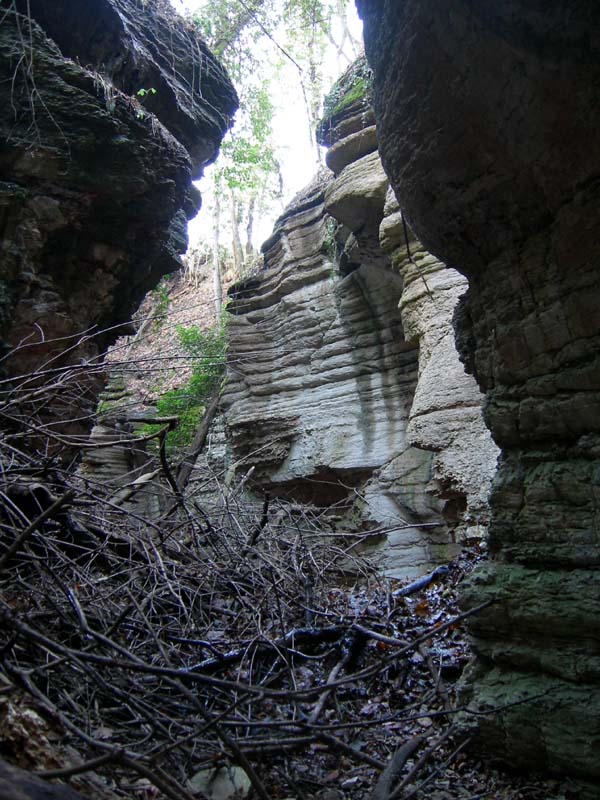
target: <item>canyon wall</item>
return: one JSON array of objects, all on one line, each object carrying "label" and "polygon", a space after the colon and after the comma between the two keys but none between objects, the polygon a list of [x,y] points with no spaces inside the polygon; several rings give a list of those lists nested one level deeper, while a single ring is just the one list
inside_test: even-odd
[{"label": "canyon wall", "polygon": [[0,31],[0,103],[4,111],[0,123],[0,232],[2,236],[0,272],[0,326],[7,352],[17,349],[3,367],[12,375],[92,360],[117,337],[146,292],[166,273],[179,268],[179,253],[187,249],[186,223],[200,206],[200,196],[191,182],[214,157],[237,106],[237,95],[223,70],[191,26],[159,0],[140,3],[128,0],[19,0],[2,5]]},{"label": "canyon wall", "polygon": [[369,69],[362,58],[335,85],[326,102],[327,111],[318,135],[329,148],[326,161],[333,172],[323,169],[277,221],[273,235],[264,245],[264,270],[233,287],[229,309],[231,313],[228,383],[223,399],[232,458],[243,472],[251,468],[253,488],[331,508],[338,527],[364,532],[390,575],[413,576],[455,555],[461,538],[484,535],[487,522],[487,494],[497,452],[482,421],[480,392],[457,358],[450,321],[455,303],[467,284],[464,278],[429,255],[405,227],[378,156],[376,131],[368,99]]},{"label": "canyon wall", "polygon": [[433,1],[356,0],[365,25],[366,52],[374,72],[374,104],[382,162],[408,221],[426,247],[469,278],[469,290],[455,314],[460,355],[486,395],[486,420],[502,453],[491,499],[490,562],[477,570],[464,594],[465,609],[488,600],[495,601],[470,624],[478,660],[471,676],[470,700],[484,748],[510,765],[567,774],[580,780],[584,796],[597,797],[600,780],[600,601],[598,489],[600,477],[600,285],[597,241],[600,230],[599,51],[600,9],[593,3],[525,3],[518,0],[492,5],[462,0],[449,6]]}]

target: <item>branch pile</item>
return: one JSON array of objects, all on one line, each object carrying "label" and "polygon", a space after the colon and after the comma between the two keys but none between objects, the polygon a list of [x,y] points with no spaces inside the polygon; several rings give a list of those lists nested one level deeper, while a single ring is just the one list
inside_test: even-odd
[{"label": "branch pile", "polygon": [[[209,796],[217,774],[237,769],[256,798],[369,798],[373,800],[491,797],[489,774],[484,784],[463,753],[468,740],[454,722],[456,707],[452,685],[468,656],[453,588],[472,565],[466,557],[409,588],[377,576],[375,569],[354,554],[356,539],[330,532],[326,512],[277,501],[258,509],[244,501],[242,493],[223,486],[217,507],[208,514],[178,494],[161,519],[147,520],[111,502],[109,492],[84,480],[64,462],[63,436],[54,437],[40,408],[26,417],[37,435],[23,448],[13,384],[5,384],[0,486],[0,734],[4,753],[28,767],[37,766],[27,744],[9,741],[9,718],[27,698],[32,715],[63,741],[46,765],[46,777],[66,778],[95,797],[186,800]],[[516,789],[505,797],[536,797]],[[80,780],[92,773],[94,789]]]}]

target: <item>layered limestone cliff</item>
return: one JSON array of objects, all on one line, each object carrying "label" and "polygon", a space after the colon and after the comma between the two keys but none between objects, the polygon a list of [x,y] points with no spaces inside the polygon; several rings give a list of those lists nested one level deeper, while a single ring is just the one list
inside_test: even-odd
[{"label": "layered limestone cliff", "polygon": [[232,292],[228,381],[223,401],[233,457],[245,472],[253,466],[252,485],[307,503],[336,507],[337,515],[358,515],[358,526],[376,530],[388,539],[387,565],[399,574],[411,574],[431,563],[433,557],[425,537],[407,522],[440,522],[434,500],[425,493],[430,471],[430,455],[408,447],[405,432],[417,374],[417,351],[404,340],[398,304],[402,288],[399,277],[381,267],[359,266],[346,276],[339,274],[336,257],[335,222],[324,210],[324,197],[331,178],[325,171],[293,202],[276,226],[274,235],[265,245],[265,271],[237,285]]},{"label": "layered limestone cliff", "polygon": [[431,257],[412,236],[408,249],[401,217],[378,156],[376,132],[367,95],[369,71],[363,59],[356,63],[332,90],[318,136],[330,148],[326,159],[334,174],[324,169],[287,209],[264,247],[265,270],[233,288],[231,305],[230,367],[224,404],[234,460],[245,470],[253,467],[253,486],[320,505],[334,506],[344,525],[373,532],[384,566],[392,575],[414,575],[455,554],[457,538],[483,532],[487,523],[487,493],[497,454],[481,418],[481,396],[472,378],[466,376],[454,349],[450,317],[459,295],[466,287],[464,278]]},{"label": "layered limestone cliff", "polygon": [[466,279],[457,271],[448,267],[427,251],[405,225],[393,190],[389,189],[381,231],[381,247],[391,255],[392,263],[403,278],[403,290],[399,304],[406,338],[419,344],[419,368],[417,385],[409,415],[407,438],[412,446],[434,453],[433,472],[445,522],[454,529],[456,538],[464,540],[485,536],[489,519],[488,498],[499,452],[484,423],[482,411],[482,396],[472,376],[466,373],[457,353],[452,322],[455,307],[467,288]]},{"label": "layered limestone cliff", "polygon": [[225,73],[192,28],[159,0],[141,3],[130,0],[19,0],[2,4],[0,31],[0,103],[4,111],[0,123],[0,231],[2,239],[0,273],[0,328],[8,350],[17,349],[3,366],[12,375],[32,372],[44,365],[55,368],[92,359],[123,331],[122,327],[147,291],[166,273],[179,268],[178,254],[186,248],[186,221],[197,212],[201,198],[190,181],[214,157],[238,103],[235,92]]},{"label": "layered limestone cliff", "polygon": [[600,27],[600,11],[595,4],[507,2],[496,6],[466,1],[447,6],[431,1],[357,0],[364,21],[367,54],[375,75],[374,102],[382,161],[408,220],[427,248],[469,277],[469,292],[459,305],[456,321],[462,357],[487,397],[486,418],[502,454],[492,496],[491,561],[475,573],[464,599],[466,608],[491,599],[495,601],[471,623],[478,663],[471,677],[473,708],[500,710],[481,718],[481,739],[491,753],[518,767],[538,767],[580,778],[589,797],[597,797],[600,784],[600,652],[597,633],[600,622],[600,601],[598,488],[600,472],[600,285],[597,243],[600,231],[599,50],[594,34]]}]

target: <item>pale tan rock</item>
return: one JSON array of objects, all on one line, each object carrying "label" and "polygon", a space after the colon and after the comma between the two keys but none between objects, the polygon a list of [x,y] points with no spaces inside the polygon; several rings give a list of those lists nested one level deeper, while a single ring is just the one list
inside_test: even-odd
[{"label": "pale tan rock", "polygon": [[347,166],[356,161],[364,156],[377,150],[377,146],[376,125],[370,125],[355,132],[343,138],[334,144],[328,149],[325,159],[327,165],[336,176]]},{"label": "pale tan rock", "polygon": [[[407,439],[412,446],[435,453],[433,467],[440,497],[448,503],[447,511],[448,522],[455,527],[455,537],[484,535],[489,518],[488,499],[492,479],[495,473],[498,451],[483,420],[482,411],[483,398],[472,376],[467,375],[456,350],[452,320],[456,304],[468,287],[466,279],[455,270],[449,268],[426,251],[414,236],[410,234],[408,248],[402,231],[401,243],[393,252],[393,261],[405,280],[400,306],[406,337],[419,343],[419,374],[407,428]],[[386,205],[394,218],[393,227],[403,229],[400,211],[390,202]],[[387,245],[394,239],[389,223],[385,230]]]},{"label": "pale tan rock", "polygon": [[[417,372],[417,349],[403,337],[399,303],[403,284],[399,274],[375,262],[360,263],[347,276],[339,275],[335,241],[323,199],[331,174],[324,173],[283,215],[265,249],[265,270],[232,292],[229,355],[232,364],[223,400],[231,459],[242,473],[253,467],[253,486],[267,487],[276,494],[300,498],[318,505],[342,504],[336,513],[346,515],[343,524],[363,531],[366,526],[381,530],[374,551],[389,574],[405,577],[418,575],[448,553],[437,550],[437,540],[420,523],[440,525],[440,538],[447,544],[447,532],[439,514],[437,497],[429,490],[432,454],[409,446],[406,432]],[[381,215],[386,187],[377,194]]]},{"label": "pale tan rock", "polygon": [[378,153],[374,152],[347,166],[325,190],[325,207],[328,213],[352,231],[356,231],[365,225],[380,223],[384,206],[388,184],[388,180],[380,161]]},{"label": "pale tan rock", "polygon": [[[233,290],[230,355],[233,363],[224,399],[228,440],[233,448],[232,460],[244,471],[252,467],[255,484],[319,504],[346,503],[346,520],[374,531],[369,548],[389,575],[414,576],[458,554],[457,537],[485,534],[487,522],[487,496],[497,454],[481,418],[481,394],[457,357],[452,326],[453,309],[466,287],[465,279],[426,252],[403,221],[400,208],[376,152],[361,156],[362,139],[356,129],[344,138],[338,125],[329,137],[341,159],[328,162],[340,171],[337,177],[323,170],[286,211],[264,248],[266,270]],[[356,159],[347,164],[345,159],[355,152]],[[371,129],[364,141],[373,142]]]}]

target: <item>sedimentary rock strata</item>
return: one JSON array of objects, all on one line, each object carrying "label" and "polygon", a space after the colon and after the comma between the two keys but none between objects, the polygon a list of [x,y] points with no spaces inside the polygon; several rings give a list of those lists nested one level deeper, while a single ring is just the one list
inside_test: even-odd
[{"label": "sedimentary rock strata", "polygon": [[408,441],[412,446],[435,453],[432,468],[446,523],[455,530],[456,538],[467,539],[484,535],[489,519],[488,497],[496,465],[498,451],[484,423],[482,412],[482,397],[472,377],[466,373],[457,353],[452,322],[454,310],[468,286],[463,275],[448,267],[427,251],[403,223],[401,212],[393,191],[389,189],[384,218],[380,231],[382,249],[391,254],[393,264],[404,280],[400,306],[405,335],[408,339],[419,343],[419,373],[407,428]]},{"label": "sedimentary rock strata", "polygon": [[229,383],[223,400],[234,460],[245,471],[253,467],[253,485],[320,505],[337,505],[346,522],[381,531],[379,551],[388,571],[400,575],[413,575],[456,552],[456,539],[463,535],[482,535],[487,523],[487,493],[497,454],[481,418],[481,396],[472,378],[466,375],[454,348],[451,318],[458,297],[466,287],[465,278],[430,256],[412,236],[409,253],[401,217],[380,162],[367,91],[368,69],[362,59],[337,83],[326,103],[330,110],[320,127],[321,142],[331,145],[326,161],[336,174],[323,170],[285,212],[264,248],[265,270],[234,287],[231,306]]},{"label": "sedimentary rock strata", "polygon": [[[426,544],[413,529],[403,537],[396,531],[403,521],[436,521],[434,501],[425,497],[429,456],[407,447],[405,430],[416,378],[417,352],[403,337],[398,305],[402,287],[399,277],[373,266],[359,266],[346,276],[339,275],[336,260],[335,221],[325,213],[324,202],[332,178],[325,171],[295,200],[277,224],[273,236],[265,245],[265,271],[233,288],[231,304],[229,380],[224,400],[230,442],[245,471],[254,466],[253,483],[304,502],[326,505],[339,504],[340,515],[353,507],[373,525],[388,526],[397,551],[389,550],[386,557],[395,569],[412,571],[432,560]],[[420,481],[407,481],[405,499],[389,484],[420,471]],[[375,472],[397,461],[386,490]],[[412,519],[420,502],[423,519]],[[411,490],[420,499],[414,504],[408,499]]]},{"label": "sedimentary rock strata", "polygon": [[[481,536],[485,532],[488,520],[487,498],[496,466],[497,450],[484,424],[481,411],[482,397],[472,377],[466,374],[455,347],[452,317],[459,298],[467,289],[466,278],[427,252],[405,223],[393,190],[389,186],[378,155],[376,126],[371,125],[371,110],[361,112],[370,95],[370,74],[361,58],[334,87],[325,105],[334,108],[321,124],[319,132],[323,144],[334,143],[327,154],[327,161],[337,175],[325,194],[326,210],[350,231],[343,250],[349,262],[382,263],[402,277],[400,307],[404,337],[419,347],[418,381],[408,417],[407,442],[416,448],[434,453],[430,487],[434,485],[444,519],[455,537]],[[355,87],[366,82],[366,97],[356,98]]]},{"label": "sedimentary rock strata", "polygon": [[490,535],[492,561],[475,575],[465,597],[465,605],[496,600],[471,626],[479,659],[472,685],[473,706],[504,708],[498,714],[483,718],[482,729],[488,751],[519,767],[541,767],[580,778],[594,798],[600,784],[600,663],[597,638],[600,610],[598,487],[600,427],[600,314],[600,267],[597,250],[600,223],[599,60],[597,42],[591,34],[600,26],[600,12],[595,4],[509,2],[493,6],[466,1],[449,7],[435,2],[357,0],[364,21],[367,54],[374,71],[374,102],[382,160],[409,223],[428,249],[469,277],[469,294],[460,302],[456,318],[461,355],[487,395],[486,419],[503,454],[491,499],[493,513]]}]

